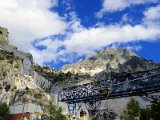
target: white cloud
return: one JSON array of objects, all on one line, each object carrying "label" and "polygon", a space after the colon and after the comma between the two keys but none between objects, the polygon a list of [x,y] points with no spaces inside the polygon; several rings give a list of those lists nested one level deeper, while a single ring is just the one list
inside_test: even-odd
[{"label": "white cloud", "polygon": [[[58,41],[58,43],[57,45],[57,41],[52,41],[48,40],[47,39],[45,43],[42,42],[41,45],[44,45],[49,47],[41,53],[39,54],[43,55],[43,53],[48,52],[54,51],[52,53],[56,56],[50,56],[51,58],[47,59],[48,61],[46,62],[48,62],[54,59],[55,61],[56,59],[61,61],[63,59],[64,61],[65,57],[67,57],[67,61],[74,59],[75,57],[82,56],[89,56],[95,53],[95,50],[99,50],[106,46],[116,42],[123,43],[125,43],[135,41],[141,41],[139,40],[147,41],[156,40],[160,35],[160,27],[155,27],[142,25],[138,25],[134,26],[128,25],[123,26],[117,25],[112,25],[108,26],[105,26],[103,27],[86,29],[82,31],[71,34],[66,40],[62,41]],[[56,48],[58,48],[62,46],[65,46],[65,49],[63,49],[57,52],[55,52],[55,48],[50,47],[52,46],[56,46]],[[73,56],[68,56],[70,55],[75,55]]]},{"label": "white cloud", "polygon": [[146,11],[144,13],[145,16],[144,21],[148,22],[151,21],[156,22],[154,21],[159,21],[160,19],[160,14],[159,16],[160,12],[160,5],[155,6],[157,7],[152,7],[150,8]]},{"label": "white cloud", "polygon": [[109,47],[114,48],[124,48],[136,51],[138,51],[142,49],[142,46],[140,45],[131,45],[118,43],[115,43],[113,44]]},{"label": "white cloud", "polygon": [[[71,62],[76,58],[80,56],[89,56],[95,53],[96,50],[100,50],[104,47],[114,43],[125,43],[137,41],[152,41],[157,40],[160,36],[160,25],[156,25],[155,19],[159,18],[158,10],[159,6],[154,7],[150,8],[144,12],[145,17],[144,18],[144,23],[136,25],[123,25],[119,24],[115,25],[101,25],[93,27],[92,27],[88,29],[79,24],[80,26],[80,30],[78,31],[76,30],[72,33],[67,34],[67,35],[66,39],[62,41],[46,39],[45,41],[41,41],[38,45],[44,45],[48,48],[42,52],[38,53],[43,57],[48,59],[41,61],[42,63],[45,61],[45,62],[49,62],[53,60],[54,60],[54,62],[60,61]],[[142,49],[142,47],[141,46],[137,46],[133,45],[135,46],[125,46],[126,48],[139,51],[138,50]],[[46,54],[50,54],[53,53],[52,57],[48,58],[45,56]],[[61,47],[63,46],[66,49],[59,49],[59,51],[56,50]],[[150,11],[152,11],[153,15],[149,15]],[[41,59],[37,59],[38,62]],[[54,48],[51,46],[55,46]],[[75,23],[77,22],[72,22]]]},{"label": "white cloud", "polygon": [[[155,17],[151,16],[153,15],[147,14],[151,11],[158,16],[158,6],[155,7],[150,8],[144,12],[145,17],[144,18],[144,23],[136,25],[123,25],[119,24],[113,25],[101,25],[89,28],[88,29],[79,24],[76,28],[71,26],[71,28],[76,30],[73,30],[73,33],[66,34],[67,37],[62,41],[47,39],[43,41],[39,42],[39,45],[43,45],[47,47],[48,48],[42,51],[42,52],[38,51],[34,54],[38,54],[37,61],[41,61],[41,65],[45,62],[52,62],[50,61],[57,62],[63,61],[72,62],[76,58],[80,56],[89,56],[95,53],[96,50],[100,50],[104,47],[114,43],[125,43],[137,41],[152,41],[157,40],[160,36],[160,25],[156,24],[157,23],[153,21],[158,18],[154,15]],[[142,49],[142,47],[140,46],[126,46],[126,48],[139,51],[138,50]],[[77,19],[75,17],[75,22],[72,23],[76,23]],[[64,47],[64,49],[58,49],[62,47]],[[152,19],[148,19],[152,17]],[[48,56],[45,55],[47,54]]]},{"label": "white cloud", "polygon": [[143,4],[149,3],[152,2],[157,2],[157,0],[103,0],[103,2],[102,9],[96,14],[98,18],[102,17],[105,12],[114,12],[124,10],[124,9],[134,5]]},{"label": "white cloud", "polygon": [[82,31],[83,29],[83,27],[80,22],[82,21],[78,18],[76,13],[75,12],[71,12],[65,17],[70,18],[70,22],[68,24],[68,29],[69,29],[74,32]]},{"label": "white cloud", "polygon": [[[30,51],[34,56],[34,60],[40,64],[43,64],[47,62],[54,62],[54,63],[63,61],[64,62],[71,62],[78,57],[83,56],[89,56],[95,53],[96,50],[99,50],[104,47],[113,43],[124,43],[143,40],[144,41],[152,41],[157,39],[160,35],[160,25],[158,25],[153,21],[157,20],[158,12],[159,7],[147,9],[145,13],[144,23],[137,25],[131,26],[133,25],[123,25],[119,24],[113,25],[105,25],[100,23],[95,26],[89,28],[85,28],[81,23],[80,19],[78,19],[75,12],[71,12],[70,14],[66,15],[66,17],[70,17],[71,21],[67,23],[67,22],[56,13],[49,10],[50,7],[57,5],[56,1],[50,0],[8,0],[2,1],[0,0],[2,4],[0,4],[0,26],[4,26],[8,28],[10,32],[10,44],[17,46],[22,50],[26,51]],[[31,44],[35,39],[52,35],[56,34],[60,34],[66,36],[63,41],[59,38],[54,39],[49,37],[47,39],[36,42],[36,46],[40,46],[42,45],[46,47],[46,49],[40,50],[34,48]],[[120,10],[135,4],[142,4],[143,0],[135,0],[128,6],[121,4],[125,7],[116,7],[112,8],[112,11],[116,10]],[[140,47],[132,46],[128,46],[128,48],[133,49],[140,49]],[[151,15],[150,13],[155,13]],[[145,0],[150,1],[152,0]],[[124,0],[122,1],[128,1]]]},{"label": "white cloud", "polygon": [[57,5],[57,0],[0,0],[0,25],[9,29],[10,37],[10,44],[17,46],[20,50],[27,51],[32,48],[31,42],[38,38],[44,37],[50,35],[61,33],[66,29],[67,25],[63,19],[56,13],[49,10],[52,6],[53,7]]},{"label": "white cloud", "polygon": [[117,42],[126,42],[140,40],[146,40],[155,39],[160,35],[160,31],[159,28],[146,27],[142,25],[130,26],[132,25],[119,26],[121,25],[109,25],[111,26],[107,26],[96,28],[87,29],[81,32],[76,33],[71,36],[70,39],[65,41],[64,43],[66,47],[66,50],[69,52],[73,51],[80,55],[87,55],[91,53],[96,49],[99,49],[112,43]]}]

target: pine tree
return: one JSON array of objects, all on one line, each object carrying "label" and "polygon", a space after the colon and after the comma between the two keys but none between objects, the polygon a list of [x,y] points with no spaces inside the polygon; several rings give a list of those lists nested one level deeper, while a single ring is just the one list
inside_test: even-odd
[{"label": "pine tree", "polygon": [[127,105],[128,112],[126,116],[125,115],[125,120],[137,120],[134,118],[139,117],[140,117],[140,109],[138,101],[134,100],[136,99],[131,98]]},{"label": "pine tree", "polygon": [[160,102],[155,102],[157,103],[153,103],[151,106],[150,114],[151,112],[151,118],[154,120],[160,120]]},{"label": "pine tree", "polygon": [[51,102],[50,106],[51,104],[50,113],[50,120],[67,120],[66,116],[62,114],[62,108],[58,107],[53,104],[53,102]]}]

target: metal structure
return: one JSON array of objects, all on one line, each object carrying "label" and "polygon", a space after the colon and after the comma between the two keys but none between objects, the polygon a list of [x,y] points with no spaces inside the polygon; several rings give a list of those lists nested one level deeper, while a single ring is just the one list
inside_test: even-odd
[{"label": "metal structure", "polygon": [[121,76],[116,75],[115,77],[110,77],[109,79],[100,81],[93,82],[86,84],[65,88],[60,91],[58,95],[58,101],[61,102],[66,102],[68,105],[69,110],[72,114],[76,115],[77,108],[77,104],[79,107],[81,103],[85,103],[87,109],[88,109],[90,116],[92,119],[96,119],[96,117],[99,111],[101,103],[101,100],[111,99],[124,97],[135,96],[142,96],[147,94],[159,92],[160,90],[160,68],[157,68],[149,70],[132,73],[127,73],[119,75]]}]

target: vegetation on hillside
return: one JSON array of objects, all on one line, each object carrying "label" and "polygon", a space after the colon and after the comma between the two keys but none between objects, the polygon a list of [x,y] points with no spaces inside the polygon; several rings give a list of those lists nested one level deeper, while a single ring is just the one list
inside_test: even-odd
[{"label": "vegetation on hillside", "polygon": [[0,120],[7,120],[9,117],[9,108],[6,103],[0,103]]},{"label": "vegetation on hillside", "polygon": [[128,111],[125,116],[125,120],[135,120],[140,117],[140,107],[138,101],[134,100],[136,99],[131,98],[127,105],[127,109]]},{"label": "vegetation on hillside", "polygon": [[51,106],[50,109],[50,120],[67,120],[66,116],[62,114],[62,108],[58,107],[57,106],[52,103],[54,102],[51,102],[50,105]]},{"label": "vegetation on hillside", "polygon": [[47,79],[52,80],[53,80],[53,79],[56,75],[57,70],[50,68],[46,66],[41,66],[37,64],[33,64],[35,71],[39,73],[41,75]]},{"label": "vegetation on hillside", "polygon": [[136,100],[132,98],[128,103],[127,106],[127,110],[128,110],[124,116],[125,120],[159,120],[160,116],[160,103],[159,101],[155,101],[150,105],[152,106],[145,108],[147,109],[141,109],[139,105],[138,101],[136,101]]},{"label": "vegetation on hillside", "polygon": [[157,102],[152,103],[151,107],[146,109],[141,110],[141,113],[140,120],[152,120],[150,119],[155,120],[159,120],[160,118],[160,102],[159,102],[155,101]]},{"label": "vegetation on hillside", "polygon": [[48,67],[46,66],[41,66],[37,64],[34,64],[34,68],[36,72],[47,79],[53,82],[53,83],[58,82],[62,82],[69,79],[73,79],[78,80],[80,78],[90,78],[91,76],[87,74],[83,75],[77,74],[79,73],[75,74],[74,74],[69,71],[66,73],[63,72],[59,70],[59,71]]}]

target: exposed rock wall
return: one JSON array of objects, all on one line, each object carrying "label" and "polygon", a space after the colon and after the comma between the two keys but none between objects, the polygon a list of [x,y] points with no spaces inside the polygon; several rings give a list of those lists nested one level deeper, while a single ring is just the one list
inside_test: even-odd
[{"label": "exposed rock wall", "polygon": [[8,52],[13,53],[14,56],[20,59],[21,59],[21,61],[23,66],[22,69],[23,67],[22,72],[25,76],[26,75],[33,76],[33,66],[32,68],[33,60],[32,55],[28,53],[24,53],[24,52],[18,50],[16,47],[9,45],[0,44],[1,51],[2,50]]},{"label": "exposed rock wall", "polygon": [[[51,95],[48,93],[46,93],[50,88],[51,83],[40,75],[35,72],[32,64],[31,65],[32,61],[30,61],[30,57],[24,56],[21,57],[21,55],[17,56],[12,52],[4,51],[6,50],[2,49],[0,51],[0,72],[0,102],[6,102],[6,103],[11,105],[15,102],[21,101],[25,98],[26,98],[34,103],[41,105],[41,106],[45,113],[49,111],[49,107],[48,106],[50,105]],[[29,75],[32,73],[32,76]]]},{"label": "exposed rock wall", "polygon": [[34,77],[33,78],[36,84],[40,87],[44,89],[45,91],[50,92],[50,90],[52,86],[52,82],[48,80],[44,77],[40,75],[36,72],[34,72]]},{"label": "exposed rock wall", "polygon": [[125,49],[117,49],[112,48],[104,50],[103,50],[93,56],[89,58],[73,64],[64,65],[64,67],[62,67],[62,71],[66,73],[69,72],[76,74],[88,74],[92,76],[96,76],[98,74],[105,72],[105,73],[114,72],[120,73],[121,72],[132,72],[144,70],[153,68],[157,66],[157,64],[153,63],[153,61],[146,60],[137,55],[133,52],[129,50]]}]

